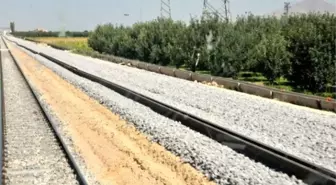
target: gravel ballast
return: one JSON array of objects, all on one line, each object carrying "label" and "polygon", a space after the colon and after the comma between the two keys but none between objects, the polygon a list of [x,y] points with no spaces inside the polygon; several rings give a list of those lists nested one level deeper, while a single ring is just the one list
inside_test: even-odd
[{"label": "gravel ballast", "polygon": [[[74,174],[68,163],[66,158],[50,127],[44,117],[37,103],[24,80],[7,51],[2,51],[2,58],[5,110],[4,141],[4,182],[7,184],[23,185],[32,184],[64,184],[69,185],[78,183]],[[5,48],[1,40],[1,48]]]},{"label": "gravel ballast", "polygon": [[158,143],[178,156],[184,161],[190,164],[214,181],[219,184],[303,184],[302,181],[298,180],[293,177],[289,177],[285,174],[277,172],[259,163],[257,163],[242,155],[237,153],[229,148],[218,143],[178,123],[156,113],[147,107],[140,104],[132,100],[128,99],[105,87],[78,76],[38,55],[35,55],[25,50],[29,54],[34,57],[43,64],[54,71],[62,77],[85,92],[90,96],[98,101],[107,107],[112,111],[122,116],[122,118],[136,126],[139,130],[147,135],[153,141]]},{"label": "gravel ballast", "polygon": [[61,60],[80,69],[103,78],[120,85],[195,115],[227,128],[293,155],[336,172],[336,115],[312,110],[251,95],[229,90],[211,87],[201,84],[175,78],[108,62],[78,55],[44,46],[37,45],[34,43],[16,39],[20,43]]}]

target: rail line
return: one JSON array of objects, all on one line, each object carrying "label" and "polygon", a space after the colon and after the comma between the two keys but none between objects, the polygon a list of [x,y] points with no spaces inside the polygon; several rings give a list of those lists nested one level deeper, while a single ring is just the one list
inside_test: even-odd
[{"label": "rail line", "polygon": [[[14,57],[9,49],[7,43],[2,36],[0,41],[2,40],[8,52],[15,64],[20,74],[23,78],[28,87],[30,92],[33,96],[37,104],[49,126],[51,129],[52,133],[55,137],[61,149],[65,155],[67,161],[76,177],[77,182],[81,185],[88,185],[88,183],[82,172],[76,162],[64,140],[56,126],[56,121],[48,112],[44,106],[42,106],[42,102],[38,97],[36,92],[32,88],[30,83],[27,79],[25,75],[18,64],[15,57]],[[5,162],[4,159],[4,134],[3,130],[5,122],[4,100],[3,81],[3,70],[2,66],[3,64],[1,60],[1,54],[0,56],[0,64],[1,92],[0,99],[1,97],[1,123],[0,127],[1,137],[1,148],[0,146],[1,154],[1,173],[0,177],[1,179],[0,184],[6,184],[3,177],[4,167]]]},{"label": "rail line", "polygon": [[80,76],[100,84],[126,97],[136,101],[150,108],[154,111],[173,120],[178,121],[192,129],[201,133],[224,145],[225,145],[249,157],[250,158],[274,169],[285,173],[291,176],[293,175],[302,180],[308,184],[317,184],[336,185],[336,174],[329,170],[298,158],[294,156],[269,146],[267,146],[257,141],[233,131],[220,126],[217,124],[203,119],[151,98],[138,93],[119,85],[81,70],[44,53],[40,53],[32,49],[14,42],[19,46],[39,55]]},{"label": "rail line", "polygon": [[[1,171],[0,180],[0,184],[4,184],[3,181],[3,176],[2,176],[4,160],[3,161],[4,151],[4,125],[5,121],[4,96],[3,92],[4,92],[3,84],[2,59],[2,50],[0,50],[0,86],[1,84],[0,91],[0,109],[1,113],[0,126],[0,135],[1,133],[0,140],[0,165]],[[1,46],[0,49],[2,49]]]}]

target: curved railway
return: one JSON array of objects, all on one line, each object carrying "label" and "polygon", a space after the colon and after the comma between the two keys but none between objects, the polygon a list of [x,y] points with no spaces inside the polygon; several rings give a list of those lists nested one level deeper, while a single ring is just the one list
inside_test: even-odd
[{"label": "curved railway", "polygon": [[0,56],[1,100],[1,110],[2,114],[1,121],[1,166],[2,171],[0,184],[77,184],[86,185],[88,184],[65,143],[56,126],[54,121],[41,104],[34,91],[27,80],[7,46],[2,37],[0,41],[1,52]]},{"label": "curved railway", "polygon": [[18,43],[16,43],[17,45],[43,57],[80,76],[100,84],[115,91],[120,94],[151,108],[154,111],[171,119],[178,121],[187,126],[215,140],[220,143],[229,147],[245,155],[254,160],[262,163],[278,171],[284,172],[289,175],[293,175],[302,180],[308,184],[326,184],[331,185],[336,184],[336,174],[333,172],[320,166],[315,165],[306,161],[274,148],[265,145],[248,137],[242,135],[238,133],[220,126],[216,124],[198,117],[156,100],[109,81],[81,70],[62,61],[44,53],[40,53],[32,49]]}]

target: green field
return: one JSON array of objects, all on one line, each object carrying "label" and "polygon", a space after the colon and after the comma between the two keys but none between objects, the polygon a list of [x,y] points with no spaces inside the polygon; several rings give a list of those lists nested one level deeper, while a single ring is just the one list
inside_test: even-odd
[{"label": "green field", "polygon": [[37,37],[33,38],[29,38],[29,39],[34,40],[45,43],[57,46],[71,51],[80,53],[94,51],[88,45],[88,41],[87,43],[88,38],[86,37]]}]

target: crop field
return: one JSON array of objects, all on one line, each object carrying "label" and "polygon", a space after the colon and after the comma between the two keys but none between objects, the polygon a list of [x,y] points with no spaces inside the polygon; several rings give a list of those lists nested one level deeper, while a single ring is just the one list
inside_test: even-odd
[{"label": "crop field", "polygon": [[36,38],[29,38],[40,42],[50,44],[71,50],[75,52],[92,51],[92,50],[88,45],[88,41],[87,43],[88,38],[86,37],[40,37]]}]

